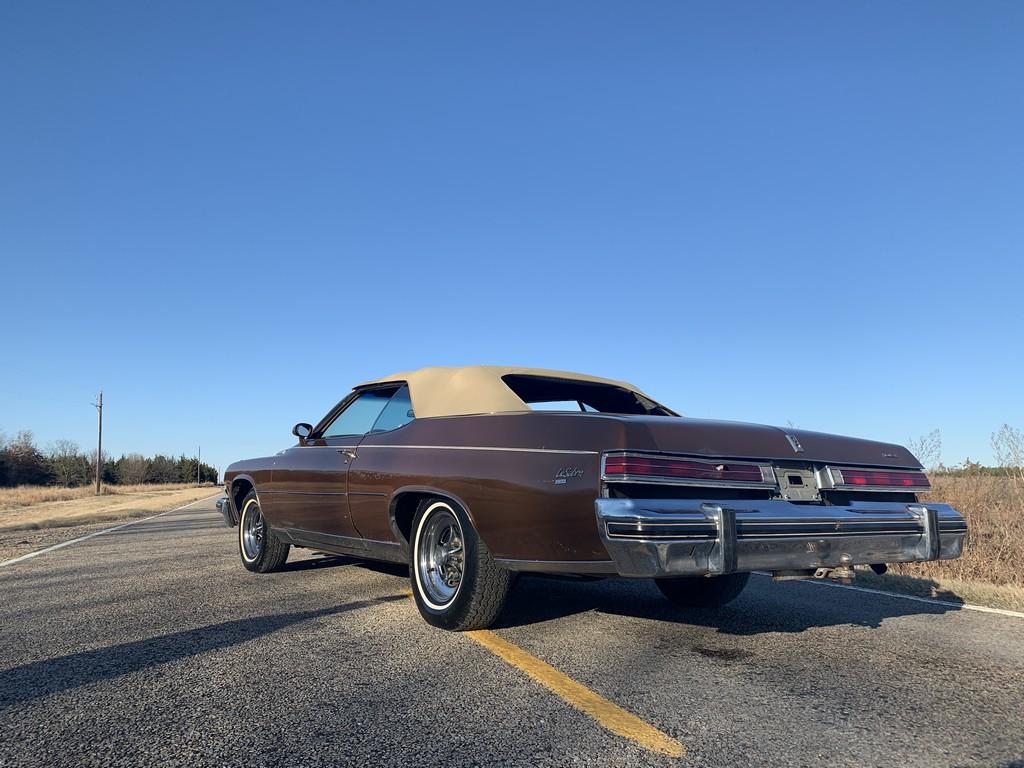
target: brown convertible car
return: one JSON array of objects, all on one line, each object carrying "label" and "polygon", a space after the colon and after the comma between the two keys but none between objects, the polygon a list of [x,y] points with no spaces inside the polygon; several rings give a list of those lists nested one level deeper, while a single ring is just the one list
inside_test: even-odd
[{"label": "brown convertible car", "polygon": [[682,417],[626,383],[573,373],[512,367],[473,366],[461,368],[428,368],[388,377],[357,386],[315,426],[300,422],[293,430],[299,443],[271,457],[235,462],[225,473],[224,521],[238,528],[239,553],[246,569],[262,573],[281,568],[291,546],[409,565],[412,590],[423,618],[436,626],[461,630],[488,626],[498,617],[517,571],[652,578],[668,599],[685,608],[719,606],[739,595],[753,570],[770,571],[777,578],[852,578],[854,565],[865,563],[881,573],[887,563],[957,558],[967,530],[963,517],[949,505],[918,501],[931,486],[918,461],[901,446],[799,430]]}]

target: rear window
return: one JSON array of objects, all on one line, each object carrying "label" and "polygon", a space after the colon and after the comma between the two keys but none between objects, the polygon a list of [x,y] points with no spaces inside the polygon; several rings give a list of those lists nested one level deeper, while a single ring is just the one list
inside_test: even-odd
[{"label": "rear window", "polygon": [[595,408],[576,400],[566,401],[539,401],[530,403],[531,410],[562,411],[596,412]]},{"label": "rear window", "polygon": [[510,374],[502,377],[503,382],[521,399],[535,410],[551,410],[636,415],[676,416],[673,412],[648,398],[624,388],[599,383],[525,375]]}]

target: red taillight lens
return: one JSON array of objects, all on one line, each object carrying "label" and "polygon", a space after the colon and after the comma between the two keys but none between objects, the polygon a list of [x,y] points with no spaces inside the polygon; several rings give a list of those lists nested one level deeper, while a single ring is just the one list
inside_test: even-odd
[{"label": "red taillight lens", "polygon": [[711,483],[774,484],[774,476],[770,467],[765,468],[755,464],[720,462],[632,455],[608,455],[605,460],[604,474],[606,480],[620,480],[632,477],[642,478],[677,479],[697,482],[704,481]]},{"label": "red taillight lens", "polygon": [[930,489],[930,483],[924,472],[917,471],[870,470],[842,468],[832,470],[834,482],[838,486],[849,486],[867,488]]}]

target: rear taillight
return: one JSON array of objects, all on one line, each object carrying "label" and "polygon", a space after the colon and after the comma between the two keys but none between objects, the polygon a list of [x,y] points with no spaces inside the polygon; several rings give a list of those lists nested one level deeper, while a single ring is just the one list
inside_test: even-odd
[{"label": "rear taillight", "polygon": [[925,492],[931,490],[930,482],[924,472],[915,470],[887,470],[838,467],[827,467],[826,478],[831,481],[827,485],[835,489],[844,490],[880,490],[888,491],[897,490],[913,492]]},{"label": "rear taillight", "polygon": [[608,453],[604,457],[603,480],[611,482],[657,482],[724,487],[755,487],[774,486],[776,482],[772,466],[746,462],[720,461],[668,457],[656,455],[628,453]]}]

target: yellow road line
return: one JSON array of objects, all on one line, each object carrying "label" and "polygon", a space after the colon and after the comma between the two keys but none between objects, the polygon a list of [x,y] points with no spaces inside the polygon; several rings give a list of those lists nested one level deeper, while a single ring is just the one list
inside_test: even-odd
[{"label": "yellow road line", "polygon": [[[660,731],[637,716],[627,711],[574,680],[545,662],[488,630],[476,630],[463,633],[503,660],[511,664],[613,733],[636,743],[647,750],[672,757],[685,757],[686,750],[683,744]],[[412,591],[406,590],[403,594],[409,598],[413,597]]]},{"label": "yellow road line", "polygon": [[476,630],[464,633],[502,659],[514,666],[573,706],[592,718],[609,731],[634,742],[650,751],[673,757],[683,757],[686,753],[684,745],[660,731],[637,716],[623,709],[536,657],[488,630]]}]

